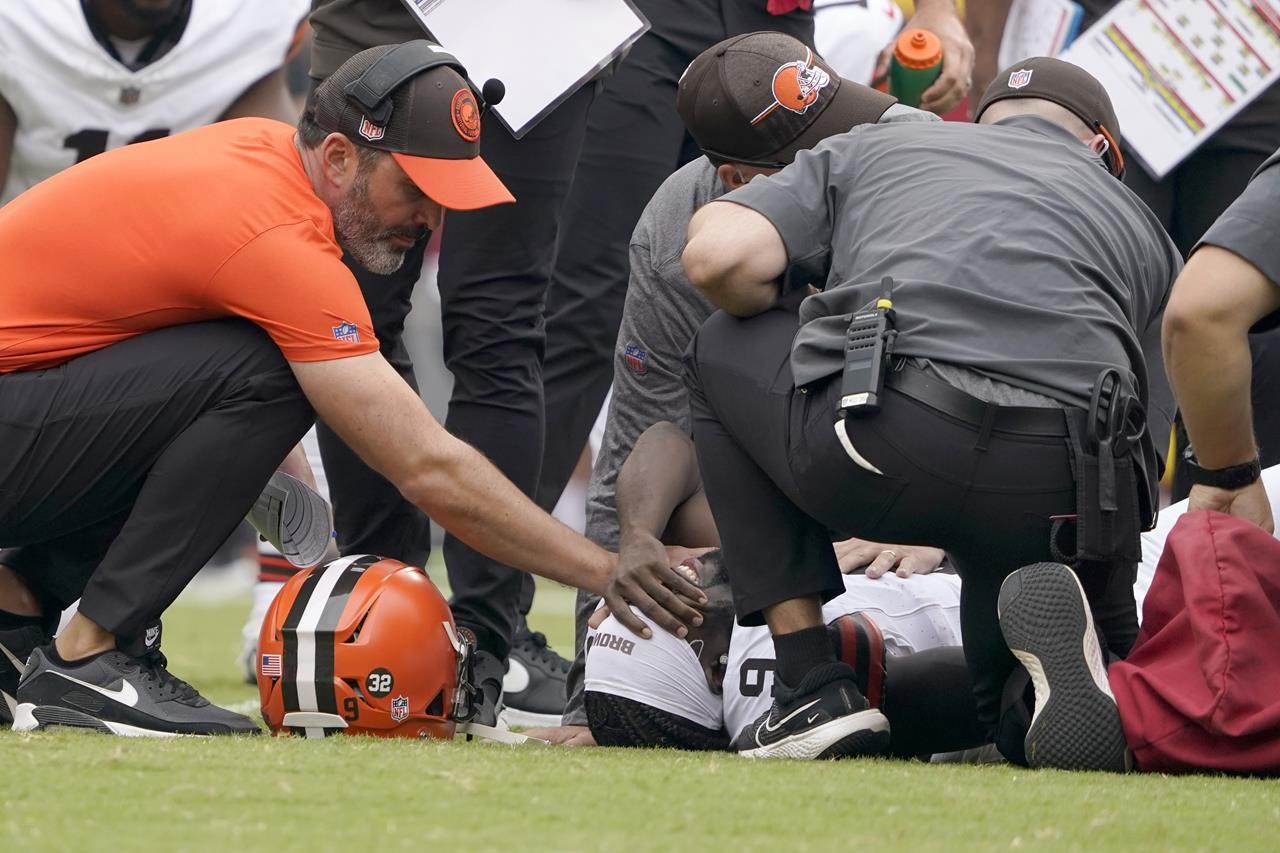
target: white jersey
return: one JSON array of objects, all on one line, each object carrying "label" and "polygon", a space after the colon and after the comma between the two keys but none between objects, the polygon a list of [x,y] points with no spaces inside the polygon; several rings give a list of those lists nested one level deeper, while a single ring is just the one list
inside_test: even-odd
[{"label": "white jersey", "polygon": [[133,72],[112,57],[91,33],[79,0],[8,0],[0,5],[0,94],[15,112],[17,128],[8,177],[0,194],[0,205],[47,177],[97,153],[132,142],[161,137],[214,122],[254,83],[283,65],[298,26],[309,10],[309,0],[194,0],[189,19],[177,45],[156,61]]},{"label": "white jersey", "polygon": [[[846,591],[823,606],[823,620],[829,623],[843,615],[863,611],[874,620],[883,634],[887,654],[902,655],[938,647],[960,645],[960,579],[955,575],[939,572],[902,579],[890,574],[874,580],[860,574],[844,575]],[[773,699],[774,646],[769,630],[765,626],[747,627],[736,625],[731,639],[723,693],[723,718],[730,737],[767,710]]]},{"label": "white jersey", "polygon": [[903,24],[903,13],[894,0],[814,0],[815,46],[819,55],[842,77],[861,84],[870,85],[878,56],[883,48],[896,38]]},{"label": "white jersey", "polygon": [[722,728],[721,699],[712,693],[696,654],[689,643],[659,627],[646,616],[633,608],[633,612],[651,628],[652,638],[645,639],[633,634],[610,614],[597,630],[588,630],[584,690],[615,695],[654,707],[713,730]]}]

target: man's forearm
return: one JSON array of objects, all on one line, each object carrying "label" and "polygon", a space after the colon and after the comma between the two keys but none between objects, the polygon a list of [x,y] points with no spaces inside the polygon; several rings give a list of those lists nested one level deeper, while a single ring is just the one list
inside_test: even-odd
[{"label": "man's forearm", "polygon": [[700,209],[690,221],[687,244],[682,259],[686,275],[715,305],[737,316],[751,316],[770,308],[778,298],[777,278],[785,271],[788,259],[785,247],[778,232],[764,216],[749,208],[731,202],[714,201]]},{"label": "man's forearm", "polygon": [[1252,362],[1247,336],[1229,327],[1207,323],[1188,327],[1171,327],[1166,333],[1166,356],[1168,371],[1198,463],[1205,468],[1220,468],[1249,461],[1258,454],[1253,432],[1251,401]]},{"label": "man's forearm", "polygon": [[620,536],[624,540],[633,535],[642,535],[661,540],[674,510],[698,490],[699,481],[692,443],[678,427],[668,422],[661,422],[652,426],[641,435],[619,472],[616,489],[616,499]]},{"label": "man's forearm", "polygon": [[492,463],[472,447],[455,439],[457,444],[446,461],[401,487],[407,498],[455,536],[496,561],[601,595],[604,590],[615,562],[615,557],[548,515],[504,477]]}]

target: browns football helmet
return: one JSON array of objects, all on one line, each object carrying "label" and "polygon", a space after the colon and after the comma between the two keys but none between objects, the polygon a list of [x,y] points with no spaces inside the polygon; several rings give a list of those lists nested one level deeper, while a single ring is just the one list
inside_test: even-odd
[{"label": "browns football helmet", "polygon": [[256,665],[263,717],[273,734],[294,733],[316,738],[340,732],[383,736],[451,739],[468,706],[470,647],[457,635],[447,602],[422,569],[368,554],[346,557],[295,575],[285,584],[270,607],[263,622]]}]

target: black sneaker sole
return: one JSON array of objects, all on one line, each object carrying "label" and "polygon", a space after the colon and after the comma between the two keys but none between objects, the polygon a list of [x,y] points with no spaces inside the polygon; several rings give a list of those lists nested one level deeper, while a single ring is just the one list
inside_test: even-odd
[{"label": "black sneaker sole", "polygon": [[1082,587],[1072,571],[1059,563],[1039,563],[1024,568],[1005,578],[998,597],[999,622],[1008,647],[1029,672],[1035,690],[1035,708],[1025,741],[1026,756],[1030,767],[1123,772],[1131,766],[1117,705],[1108,683],[1106,667]]},{"label": "black sneaker sole", "polygon": [[59,726],[90,729],[106,734],[134,737],[182,737],[179,733],[151,730],[116,722],[105,721],[75,710],[53,706],[39,706],[28,703],[19,703],[16,709],[13,730],[19,732],[35,731],[54,726]]},{"label": "black sneaker sole", "polygon": [[888,751],[890,734],[888,721],[879,709],[874,708],[840,717],[764,746],[738,751],[738,755],[748,758],[789,758],[805,760],[836,758],[880,756]]}]

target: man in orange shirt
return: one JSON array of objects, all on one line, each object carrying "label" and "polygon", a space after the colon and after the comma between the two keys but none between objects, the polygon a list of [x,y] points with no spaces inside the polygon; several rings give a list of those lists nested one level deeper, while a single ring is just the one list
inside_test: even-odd
[{"label": "man in orange shirt", "polygon": [[[453,57],[422,41],[357,53],[317,90],[297,129],[262,118],[233,121],[102,154],[43,182],[0,211],[0,477],[0,615],[0,707],[22,731],[57,723],[125,734],[210,734],[257,731],[250,719],[212,706],[189,685],[167,672],[156,621],[249,508],[276,467],[318,414],[373,467],[446,528],[498,560],[576,586],[602,592],[615,558],[546,516],[473,449],[448,435],[380,354],[358,286],[340,258],[344,249],[372,271],[392,272],[427,230],[438,228],[444,209],[474,209],[513,200],[478,154],[481,107]],[[653,617],[676,631],[700,618],[674,592]],[[79,596],[80,610],[54,642],[46,644],[49,617]],[[702,598],[692,586],[682,590],[690,603]]]}]

